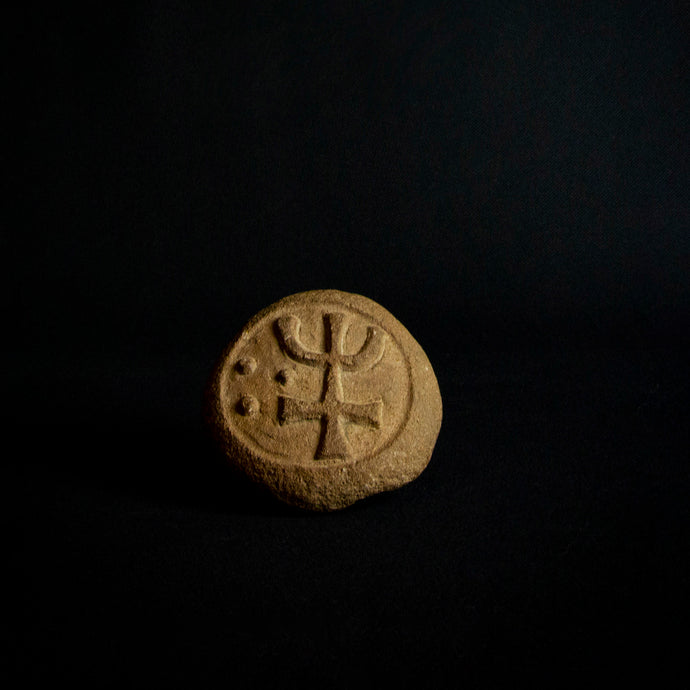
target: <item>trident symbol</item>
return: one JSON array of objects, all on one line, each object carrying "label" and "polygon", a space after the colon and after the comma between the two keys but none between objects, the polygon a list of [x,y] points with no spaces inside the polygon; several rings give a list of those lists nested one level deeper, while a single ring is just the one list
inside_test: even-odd
[{"label": "trident symbol", "polygon": [[311,402],[279,395],[278,416],[280,424],[316,419],[321,419],[322,431],[315,459],[330,458],[347,458],[351,453],[341,425],[343,420],[377,429],[381,426],[382,400],[364,403],[344,402],[343,397],[341,371],[363,371],[374,366],[382,358],[385,342],[385,332],[375,327],[368,327],[366,339],[358,354],[343,355],[343,343],[346,330],[343,326],[345,316],[341,313],[325,313],[323,317],[325,333],[325,352],[309,352],[299,341],[300,320],[295,316],[287,316],[277,319],[275,326],[281,348],[294,361],[310,366],[324,369],[323,385],[320,400]]}]

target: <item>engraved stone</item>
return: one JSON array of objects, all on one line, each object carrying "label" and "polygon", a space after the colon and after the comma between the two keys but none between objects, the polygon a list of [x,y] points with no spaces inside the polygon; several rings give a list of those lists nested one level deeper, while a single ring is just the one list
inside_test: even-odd
[{"label": "engraved stone", "polygon": [[233,465],[287,503],[314,510],[336,510],[372,494],[397,488],[415,479],[428,464],[440,428],[442,409],[438,384],[426,355],[410,333],[384,308],[365,297],[333,290],[319,290],[288,296],[259,313],[230,344],[214,369],[206,394],[206,416],[213,433]]}]

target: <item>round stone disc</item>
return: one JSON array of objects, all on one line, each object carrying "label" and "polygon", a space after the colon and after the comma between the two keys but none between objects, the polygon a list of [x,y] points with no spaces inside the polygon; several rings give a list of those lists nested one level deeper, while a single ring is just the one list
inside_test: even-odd
[{"label": "round stone disc", "polygon": [[395,489],[415,479],[428,464],[441,425],[442,407],[438,384],[429,360],[406,328],[381,306],[366,297],[334,290],[317,290],[285,297],[257,314],[225,350],[212,375],[206,393],[206,416],[213,432],[232,464],[288,504],[315,510],[337,510],[378,492]]}]

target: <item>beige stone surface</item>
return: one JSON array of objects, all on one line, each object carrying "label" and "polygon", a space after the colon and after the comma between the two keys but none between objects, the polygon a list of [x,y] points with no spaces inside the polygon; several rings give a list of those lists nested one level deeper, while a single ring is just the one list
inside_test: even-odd
[{"label": "beige stone surface", "polygon": [[205,409],[208,425],[232,464],[288,504],[314,510],[337,510],[378,492],[395,489],[415,479],[427,466],[441,426],[442,406],[437,380],[427,356],[405,327],[381,306],[366,297],[334,290],[317,290],[289,296],[264,309],[252,319],[226,349],[215,368],[207,387]]}]

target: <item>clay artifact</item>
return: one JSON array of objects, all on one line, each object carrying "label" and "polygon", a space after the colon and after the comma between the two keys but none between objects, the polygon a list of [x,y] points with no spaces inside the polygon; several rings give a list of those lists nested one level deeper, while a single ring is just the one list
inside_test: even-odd
[{"label": "clay artifact", "polygon": [[302,508],[323,511],[341,509],[365,497],[399,487],[415,479],[427,466],[441,426],[442,406],[438,383],[426,354],[404,326],[376,302],[362,296],[334,290],[317,290],[285,297],[257,314],[228,346],[216,366],[206,390],[206,417],[214,436],[233,465],[284,502]]}]

